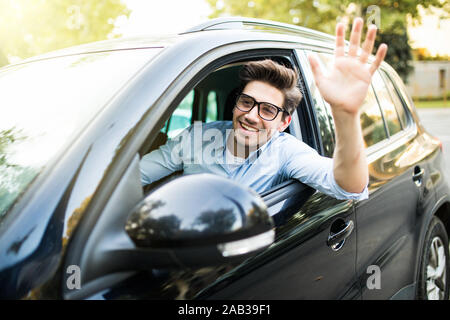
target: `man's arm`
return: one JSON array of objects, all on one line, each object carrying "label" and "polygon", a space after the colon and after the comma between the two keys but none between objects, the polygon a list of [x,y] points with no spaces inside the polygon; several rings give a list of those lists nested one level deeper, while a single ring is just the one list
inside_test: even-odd
[{"label": "man's arm", "polygon": [[[284,179],[296,179],[323,193],[338,199],[346,199],[363,200],[368,198],[368,192],[367,188],[353,192],[349,192],[343,189],[336,181],[334,174],[334,160],[330,158],[319,155],[317,151],[303,142],[293,137],[288,140],[285,148],[282,148],[283,165],[280,171],[280,173]],[[302,158],[302,162],[297,160]]]},{"label": "man's arm", "polygon": [[146,185],[156,181],[175,172],[183,169],[183,161],[180,155],[180,151],[187,150],[183,144],[189,141],[190,136],[191,126],[184,130],[178,135],[172,139],[167,141],[166,143],[150,153],[144,155],[140,161],[140,168],[142,185]]},{"label": "man's arm", "polygon": [[368,167],[365,153],[365,149],[360,122],[360,116],[359,109],[363,103],[371,83],[372,76],[383,60],[387,51],[387,45],[383,44],[378,48],[375,60],[370,66],[367,62],[374,45],[376,33],[376,27],[371,25],[367,33],[366,39],[362,46],[361,55],[357,55],[359,47],[363,25],[363,19],[356,18],[353,24],[348,55],[344,54],[344,24],[338,23],[336,30],[335,63],[326,75],[321,72],[318,62],[313,56],[309,57],[316,84],[323,97],[331,105],[335,126],[336,144],[333,157],[334,163],[334,177],[339,186],[348,192],[362,192],[368,183]]}]

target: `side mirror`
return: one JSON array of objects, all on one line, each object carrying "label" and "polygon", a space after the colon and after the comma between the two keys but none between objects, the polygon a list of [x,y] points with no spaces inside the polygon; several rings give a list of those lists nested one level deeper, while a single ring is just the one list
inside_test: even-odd
[{"label": "side mirror", "polygon": [[149,253],[155,251],[155,259],[161,251],[170,253],[173,258],[173,265],[184,266],[202,266],[213,265],[245,259],[273,243],[274,239],[273,220],[268,214],[266,206],[258,194],[228,179],[219,176],[208,174],[184,176],[170,182],[157,189],[138,204],[128,218],[125,229],[128,235],[139,249]]}]

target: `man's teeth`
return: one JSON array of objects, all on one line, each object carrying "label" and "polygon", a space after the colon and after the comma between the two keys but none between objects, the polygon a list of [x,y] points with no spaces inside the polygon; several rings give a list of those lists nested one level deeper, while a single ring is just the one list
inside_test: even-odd
[{"label": "man's teeth", "polygon": [[259,131],[257,129],[249,127],[242,123],[241,122],[242,127],[247,130],[250,131],[255,132]]}]

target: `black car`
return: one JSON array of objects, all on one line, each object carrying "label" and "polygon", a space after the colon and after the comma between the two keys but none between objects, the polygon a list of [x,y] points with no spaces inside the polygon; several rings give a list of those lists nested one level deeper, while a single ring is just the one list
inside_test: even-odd
[{"label": "black car", "polygon": [[240,18],[222,18],[208,21],[181,34],[168,37],[111,40],[66,49],[4,67],[0,72],[0,297],[4,299],[448,299],[450,270],[448,236],[450,228],[450,191],[445,177],[441,142],[423,128],[400,77],[384,62],[376,73],[360,114],[370,171],[369,200],[337,200],[297,181],[286,181],[260,195],[227,179],[206,174],[190,175],[175,174],[144,188],[140,182],[139,159],[196,121],[230,120],[240,67],[247,61],[268,58],[300,71],[300,83],[304,96],[287,131],[325,156],[331,157],[334,149],[334,129],[329,105],[325,103],[314,83],[307,54],[316,55],[324,66],[333,60],[334,37],[305,28],[268,21]]}]

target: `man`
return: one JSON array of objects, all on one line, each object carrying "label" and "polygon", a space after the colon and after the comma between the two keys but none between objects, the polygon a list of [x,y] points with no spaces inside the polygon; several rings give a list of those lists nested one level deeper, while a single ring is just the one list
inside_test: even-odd
[{"label": "man", "polygon": [[[360,123],[359,110],[366,96],[372,76],[383,60],[388,47],[383,43],[377,51],[375,60],[370,66],[366,62],[373,48],[376,34],[376,26],[370,26],[359,56],[358,54],[363,24],[362,18],[356,18],[353,24],[348,55],[344,55],[344,24],[338,23],[336,30],[335,63],[328,75],[322,73],[315,58],[309,57],[316,84],[324,99],[331,105],[335,126],[336,144],[334,154],[332,159],[319,156],[316,151],[292,136],[283,132],[290,124],[292,111],[296,108],[301,98],[301,94],[297,87],[297,75],[293,70],[279,65],[270,60],[251,62],[245,65],[241,73],[243,88],[236,101],[232,122],[216,122],[205,124],[196,130],[195,125],[185,130],[177,139],[173,139],[159,149],[145,155],[141,161],[142,184],[147,184],[178,170],[184,170],[185,174],[208,172],[228,177],[261,193],[284,180],[294,178],[338,199],[367,199],[368,169]],[[200,135],[200,140],[195,141],[195,137]]]}]

